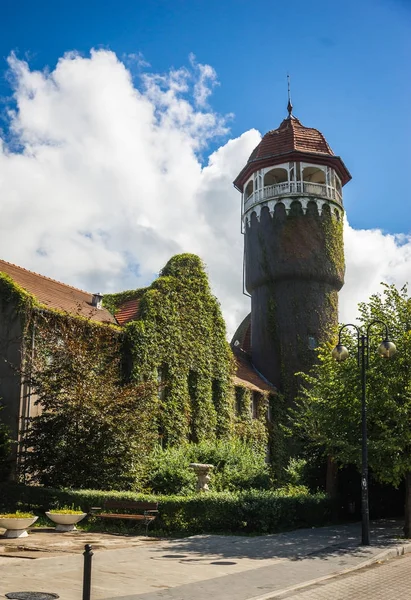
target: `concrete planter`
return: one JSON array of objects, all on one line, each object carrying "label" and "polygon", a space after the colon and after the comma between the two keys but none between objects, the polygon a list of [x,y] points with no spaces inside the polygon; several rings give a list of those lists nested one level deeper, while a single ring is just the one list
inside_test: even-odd
[{"label": "concrete planter", "polygon": [[46,512],[47,517],[55,523],[57,524],[56,531],[65,532],[72,531],[76,530],[75,524],[79,522],[87,516],[87,513],[67,514]]},{"label": "concrete planter", "polygon": [[3,536],[6,538],[19,538],[28,536],[26,529],[32,525],[38,518],[36,515],[32,517],[22,518],[0,518],[0,527],[7,529]]}]

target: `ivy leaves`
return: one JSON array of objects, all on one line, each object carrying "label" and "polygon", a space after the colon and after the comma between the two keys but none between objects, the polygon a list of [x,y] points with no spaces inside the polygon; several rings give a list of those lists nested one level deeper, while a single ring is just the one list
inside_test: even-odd
[{"label": "ivy leaves", "polygon": [[[151,286],[135,292],[140,297],[139,318],[125,325],[125,342],[132,359],[131,377],[135,381],[156,381],[159,369],[167,374],[164,383],[164,392],[158,403],[157,422],[165,444],[177,444],[188,440],[199,441],[229,434],[233,417],[233,399],[231,386],[232,356],[226,338],[225,325],[218,302],[211,292],[204,265],[198,256],[191,254],[181,254],[171,258]],[[127,295],[110,296],[110,303],[118,307],[125,298],[130,298],[132,293],[127,291]]]}]

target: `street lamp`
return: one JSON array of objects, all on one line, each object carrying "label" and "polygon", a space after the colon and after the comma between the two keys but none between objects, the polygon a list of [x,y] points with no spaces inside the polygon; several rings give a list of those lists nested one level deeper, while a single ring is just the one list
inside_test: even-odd
[{"label": "street lamp", "polygon": [[361,487],[362,525],[362,545],[370,545],[369,507],[368,492],[368,461],[367,438],[366,403],[366,372],[369,362],[369,345],[370,327],[375,324],[379,324],[383,326],[385,330],[385,338],[381,343],[378,349],[379,354],[384,358],[390,358],[396,353],[396,347],[394,343],[389,340],[389,334],[388,327],[383,321],[375,320],[368,324],[365,334],[361,328],[353,324],[343,325],[340,329],[338,343],[332,352],[332,357],[341,363],[349,357],[349,351],[341,342],[341,335],[343,330],[349,327],[355,328],[357,335],[358,357],[358,364],[360,368],[362,396],[361,395],[362,407],[362,464]]}]

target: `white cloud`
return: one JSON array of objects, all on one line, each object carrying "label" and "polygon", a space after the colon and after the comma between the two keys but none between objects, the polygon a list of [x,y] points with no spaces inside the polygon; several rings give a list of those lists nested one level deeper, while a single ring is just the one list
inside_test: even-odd
[{"label": "white cloud", "polygon": [[[17,109],[10,116],[10,126],[14,138],[9,146],[3,141],[0,152],[0,256],[23,266],[92,291],[113,291],[147,285],[173,253],[185,251],[198,253],[208,265],[215,292],[221,301],[231,330],[246,311],[241,293],[242,238],[239,234],[240,198],[231,183],[259,139],[259,134],[253,130],[227,143],[210,157],[204,169],[197,154],[209,140],[227,133],[225,119],[210,109],[196,108],[194,96],[203,104],[208,95],[204,90],[208,80],[214,82],[214,71],[196,63],[193,70],[175,69],[164,75],[143,75],[141,90],[135,89],[130,73],[111,51],[93,51],[88,59],[72,53],[63,57],[52,72],[36,72],[12,55],[9,60]],[[12,152],[14,146],[24,149],[21,153]]]},{"label": "white cloud", "polygon": [[[209,65],[199,65],[192,56],[190,68],[173,69],[167,74],[145,74],[141,76],[141,88],[137,89],[129,72],[111,51],[92,51],[88,58],[71,53],[62,57],[53,71],[32,71],[27,64],[12,55],[9,60],[16,106],[9,116],[12,139],[0,141],[0,257],[49,276],[89,290],[106,292],[134,288],[150,283],[172,254],[184,251],[198,253],[207,264],[214,291],[221,303],[230,333],[249,309],[249,300],[242,295],[242,237],[240,233],[240,197],[231,184],[261,136],[255,129],[227,142],[211,155],[204,167],[197,153],[205,151],[206,143],[228,133],[227,120],[207,106],[211,90],[217,81],[215,71]],[[347,277],[341,296],[341,317],[349,321],[356,313],[356,302],[374,292],[381,280],[403,283],[407,278],[411,249],[411,239],[385,235],[379,231],[356,231],[346,226]]]},{"label": "white cloud", "polygon": [[384,233],[381,229],[365,230],[354,230],[346,220],[344,238],[346,265],[346,273],[345,284],[340,294],[340,322],[352,322],[358,316],[357,306],[359,302],[368,300],[371,294],[382,291],[381,282],[388,283],[393,283],[400,287],[411,281],[410,275],[411,271],[411,236],[403,234],[392,235]]},{"label": "white cloud", "polygon": [[194,86],[194,99],[197,106],[204,109],[207,105],[208,98],[212,93],[212,88],[218,84],[218,80],[216,72],[212,66],[208,65],[198,64],[195,59],[195,55],[190,53],[190,61],[192,68],[196,70],[198,74],[198,78]]}]

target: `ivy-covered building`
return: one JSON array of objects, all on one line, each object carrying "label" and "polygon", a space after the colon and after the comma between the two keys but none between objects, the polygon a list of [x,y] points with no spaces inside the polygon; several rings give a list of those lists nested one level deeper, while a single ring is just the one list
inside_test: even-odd
[{"label": "ivy-covered building", "polygon": [[305,127],[292,113],[292,105],[289,101],[288,116],[277,129],[266,133],[235,180],[234,185],[242,194],[242,222],[245,250],[245,288],[251,299],[251,311],[233,337],[232,346],[244,351],[261,374],[282,392],[288,405],[293,403],[299,383],[295,373],[309,370],[315,359],[315,348],[330,338],[338,324],[338,292],[344,283],[343,214],[342,187],[352,178],[341,158],[335,155],[321,132],[316,129]]},{"label": "ivy-covered building", "polygon": [[55,329],[54,344],[64,345],[68,322],[73,322],[73,336],[84,328],[91,352],[94,337],[107,333],[107,341],[119,337],[123,380],[128,381],[154,381],[158,383],[151,410],[159,441],[164,445],[208,439],[229,437],[235,435],[267,444],[271,427],[269,404],[274,390],[252,366],[247,354],[237,349],[234,353],[227,342],[225,325],[217,300],[211,293],[204,268],[198,256],[186,254],[173,257],[149,287],[104,296],[88,293],[0,260],[0,396],[2,407],[0,419],[8,425],[14,439],[20,440],[31,418],[42,408],[36,402],[27,371],[30,358],[36,355],[44,326]]}]

